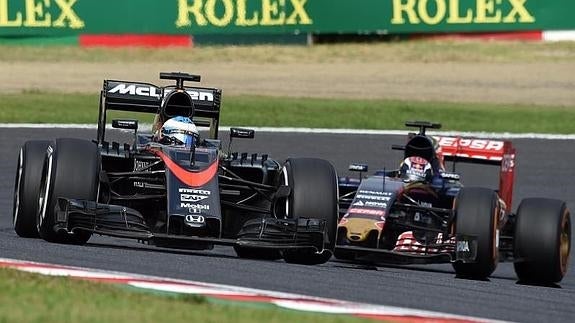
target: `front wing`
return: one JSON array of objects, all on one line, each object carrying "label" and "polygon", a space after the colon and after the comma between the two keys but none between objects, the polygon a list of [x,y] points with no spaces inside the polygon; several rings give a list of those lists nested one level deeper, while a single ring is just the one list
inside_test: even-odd
[{"label": "front wing", "polygon": [[466,235],[456,235],[455,251],[451,252],[432,253],[426,254],[419,252],[400,251],[354,246],[346,246],[342,245],[336,246],[335,252],[346,254],[346,258],[373,263],[406,265],[411,264],[423,264],[446,263],[458,261],[466,263],[472,263],[476,261],[477,255],[477,237]]},{"label": "front wing", "polygon": [[306,249],[322,253],[327,237],[325,221],[311,218],[287,219],[265,218],[247,221],[242,228],[237,238],[233,239],[217,237],[202,237],[167,234],[152,232],[146,224],[142,215],[136,210],[122,206],[105,204],[82,200],[59,198],[56,207],[56,216],[54,230],[59,231],[72,232],[76,230],[82,230],[104,235],[122,238],[135,239],[157,245],[188,249],[207,249],[214,245],[220,245],[265,248],[282,250],[295,249]]}]

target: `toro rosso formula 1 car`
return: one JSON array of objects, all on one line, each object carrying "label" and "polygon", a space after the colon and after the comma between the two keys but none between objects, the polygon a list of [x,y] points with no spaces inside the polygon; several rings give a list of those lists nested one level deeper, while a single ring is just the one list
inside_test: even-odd
[{"label": "toro rosso formula 1 car", "polygon": [[[190,249],[210,249],[216,244],[233,246],[239,257],[267,259],[284,259],[288,262],[307,264],[323,263],[330,258],[334,250],[338,217],[337,175],[332,165],[325,160],[309,158],[293,158],[281,163],[263,155],[222,151],[218,135],[221,95],[220,89],[183,86],[184,82],[199,81],[201,77],[182,73],[160,73],[160,79],[176,80],[176,85],[161,87],[145,83],[105,80],[101,96],[97,136],[95,141],[67,138],[51,141],[27,141],[20,151],[14,197],[14,228],[23,237],[40,237],[52,242],[78,244],[86,243],[92,234],[136,239],[160,246]],[[188,117],[196,125],[209,128],[209,134],[190,147],[157,142],[152,135],[139,135],[137,120],[117,119],[112,121],[112,126],[134,134],[133,143],[108,142],[106,138],[106,118],[109,110],[115,110],[157,114],[165,120],[177,116]],[[232,138],[254,138],[254,130],[231,128],[230,133],[230,148]]]},{"label": "toro rosso formula 1 car", "polygon": [[[515,163],[515,150],[509,141],[488,140],[454,137],[433,137],[426,135],[426,128],[439,129],[441,124],[425,122],[407,122],[406,125],[419,128],[419,132],[410,134],[407,143],[403,146],[393,145],[394,149],[403,150],[405,160],[399,170],[379,171],[365,178],[355,179],[347,177],[340,178],[340,211],[343,215],[338,226],[338,238],[335,256],[340,259],[399,264],[415,264],[451,262],[458,276],[476,279],[484,279],[490,276],[500,261],[506,260],[513,261],[516,273],[520,281],[542,284],[549,284],[561,281],[566,272],[570,249],[571,233],[570,214],[564,201],[542,198],[529,198],[522,200],[516,213],[511,212]],[[479,187],[464,187],[460,181],[460,175],[445,170],[444,161],[477,163],[500,166],[498,191]],[[351,164],[350,170],[367,172],[367,165]]]}]

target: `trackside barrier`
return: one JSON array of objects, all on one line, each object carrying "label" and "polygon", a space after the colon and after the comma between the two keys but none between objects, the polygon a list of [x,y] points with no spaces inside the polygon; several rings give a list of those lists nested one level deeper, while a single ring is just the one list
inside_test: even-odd
[{"label": "trackside barrier", "polygon": [[575,10],[575,1],[557,0],[344,0],[121,0],[0,0],[0,37],[33,36],[58,36],[88,34],[157,34],[168,35],[237,34],[297,34],[306,33],[321,34],[346,33],[407,34],[416,33],[491,32],[558,30],[575,30],[575,21],[572,14]]}]

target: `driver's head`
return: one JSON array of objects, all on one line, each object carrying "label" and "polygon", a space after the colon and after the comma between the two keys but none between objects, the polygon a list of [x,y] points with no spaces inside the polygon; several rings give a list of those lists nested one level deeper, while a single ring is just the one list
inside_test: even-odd
[{"label": "driver's head", "polygon": [[189,117],[178,116],[178,117],[171,118],[164,122],[159,132],[159,142],[165,144],[182,145],[188,148],[190,148],[197,145],[199,138],[199,133],[195,125]]},{"label": "driver's head", "polygon": [[405,182],[419,182],[430,181],[432,177],[432,168],[430,163],[426,159],[419,157],[413,156],[405,159],[400,166],[399,175]]}]

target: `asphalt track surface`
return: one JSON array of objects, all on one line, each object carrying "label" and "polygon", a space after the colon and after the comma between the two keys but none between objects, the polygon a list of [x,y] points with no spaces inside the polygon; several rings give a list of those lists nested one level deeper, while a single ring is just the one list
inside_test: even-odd
[{"label": "asphalt track surface", "polygon": [[[187,251],[163,249],[127,240],[95,236],[84,246],[74,246],[51,244],[38,239],[18,238],[12,228],[13,185],[18,151],[25,140],[64,137],[95,138],[95,130],[47,129],[0,129],[0,257],[52,263],[233,285],[377,304],[414,308],[503,320],[526,322],[573,322],[575,318],[575,269],[572,260],[569,272],[559,286],[548,287],[518,285],[511,263],[502,263],[488,282],[457,279],[450,265],[386,266],[358,265],[333,260],[320,266],[307,266],[287,264],[282,261],[259,261],[238,259],[231,248],[218,247],[210,251]],[[401,156],[399,152],[390,150],[391,143],[404,143],[404,137],[394,136],[358,135],[259,133],[254,141],[238,140],[233,144],[238,151],[266,153],[279,160],[291,157],[320,157],[331,160],[342,176],[348,175],[347,166],[350,161],[367,162],[372,169],[397,167]],[[518,154],[514,208],[522,198],[534,196],[553,197],[566,200],[571,210],[575,210],[575,199],[572,188],[574,152],[573,141],[551,140],[515,139]],[[488,166],[459,167],[466,185],[496,187],[496,171]]]}]

